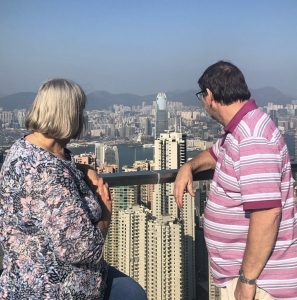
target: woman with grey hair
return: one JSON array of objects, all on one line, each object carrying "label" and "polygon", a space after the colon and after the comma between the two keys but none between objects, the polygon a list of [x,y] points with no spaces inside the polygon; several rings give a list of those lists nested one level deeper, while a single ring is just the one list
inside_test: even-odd
[{"label": "woman with grey hair", "polygon": [[89,171],[85,174],[76,167],[71,153],[65,146],[71,139],[80,137],[83,127],[83,113],[87,97],[80,86],[73,82],[63,79],[54,79],[46,82],[41,86],[34,101],[32,109],[27,117],[26,126],[30,133],[14,143],[3,164],[0,175],[0,240],[4,249],[4,269],[0,279],[0,299],[103,299],[105,293],[105,299],[147,299],[144,291],[135,281],[108,265],[103,258],[103,247],[111,217],[111,201],[108,186],[101,178],[97,179],[95,172]]}]

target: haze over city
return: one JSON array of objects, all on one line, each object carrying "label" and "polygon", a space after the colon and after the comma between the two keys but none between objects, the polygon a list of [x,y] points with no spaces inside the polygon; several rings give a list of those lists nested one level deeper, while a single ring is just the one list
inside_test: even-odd
[{"label": "haze over city", "polygon": [[127,92],[142,95],[163,91],[182,89],[195,89],[197,80],[203,70],[209,65],[221,59],[232,61],[242,69],[251,88],[272,86],[293,97],[297,97],[297,61],[296,56],[297,42],[296,35],[297,21],[296,16],[297,2],[293,0],[275,1],[190,1],[131,1],[74,1],[0,0],[0,96],[23,91],[35,91],[44,80],[55,77],[65,77],[79,82],[86,91],[103,90],[115,93]]}]

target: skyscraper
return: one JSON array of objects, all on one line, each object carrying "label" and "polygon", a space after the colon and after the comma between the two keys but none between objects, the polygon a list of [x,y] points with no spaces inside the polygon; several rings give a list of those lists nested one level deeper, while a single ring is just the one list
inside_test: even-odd
[{"label": "skyscraper", "polygon": [[271,110],[270,112],[270,116],[271,118],[274,122],[277,127],[278,125],[278,120],[277,111],[275,110]]},{"label": "skyscraper", "polygon": [[147,229],[148,221],[151,217],[150,210],[144,207],[137,205],[135,205],[124,210],[119,211],[119,250],[118,254],[119,260],[119,268],[121,271],[135,279],[145,290],[147,286]]},{"label": "skyscraper", "polygon": [[[184,201],[183,209],[179,212],[173,193],[173,183],[154,185],[154,190],[152,206],[152,214],[161,220],[167,216],[179,221],[181,226],[181,239],[183,247],[183,253],[182,260],[183,272],[182,276],[183,282],[183,299],[192,300],[196,298],[195,265],[195,206],[194,199],[188,194],[184,194]],[[166,169],[177,169],[186,162],[186,135],[178,132],[172,132],[168,131],[160,134],[160,137],[155,140],[155,170]]]},{"label": "skyscraper", "polygon": [[[186,162],[186,135],[181,133],[175,132],[171,132],[167,131],[166,133],[161,133],[159,138],[155,139],[155,151],[154,155],[155,163],[155,170],[170,169],[176,169]],[[152,204],[152,212],[154,216],[158,216],[168,214],[173,216],[178,217],[178,211],[176,203],[173,194],[173,184],[169,183],[165,184],[155,185],[154,194],[154,200]]]},{"label": "skyscraper", "polygon": [[[151,205],[153,198],[154,185],[152,184],[142,184],[140,187],[140,204],[143,205],[148,208],[151,209]],[[133,167],[134,167],[136,171],[147,171],[152,170],[154,163],[153,165],[153,161],[147,160],[138,160],[134,162]]]},{"label": "skyscraper", "polygon": [[118,147],[116,146],[110,146],[103,143],[95,143],[95,147],[96,163],[97,166],[101,166],[104,164],[113,165],[117,165],[118,170],[119,168],[119,158]]},{"label": "skyscraper", "polygon": [[[195,211],[194,200],[190,195],[185,195],[183,209],[179,211],[173,195],[173,184],[154,185],[154,190],[151,195],[150,185],[140,187],[135,186],[111,188],[113,203],[113,216],[106,241],[105,256],[108,262],[136,280],[146,289],[149,300],[168,300],[175,299],[192,300],[196,299],[195,280]],[[176,132],[162,132],[155,142],[155,150],[154,169],[176,169],[186,162],[186,135]],[[150,169],[152,162],[148,161],[136,161],[133,166],[124,168],[126,172]],[[137,204],[142,203],[148,207],[152,196],[152,211]]]},{"label": "skyscraper", "polygon": [[104,164],[104,155],[105,157],[104,152],[105,150],[104,149],[105,145],[102,143],[95,143],[95,151],[96,161],[96,165],[99,166],[103,164]]},{"label": "skyscraper", "polygon": [[[220,288],[215,285],[213,279],[213,278],[210,272],[209,273],[209,278],[208,283],[209,281],[209,288],[208,286],[209,292],[209,300],[220,300],[221,298]],[[210,264],[209,266],[209,271],[210,269]]]},{"label": "skyscraper", "polygon": [[122,186],[120,187],[116,187],[110,188],[111,198],[113,203],[112,208],[112,217],[107,236],[105,242],[104,249],[105,249],[104,253],[104,257],[112,266],[117,267],[119,266],[119,238],[121,233],[119,231],[119,211],[127,208],[136,204],[138,199],[139,193],[138,186]]},{"label": "skyscraper", "polygon": [[155,138],[158,138],[160,134],[164,132],[166,130],[168,130],[168,120],[167,101],[166,94],[164,93],[158,93],[156,98],[156,102],[155,113],[156,113],[155,118]]},{"label": "skyscraper", "polygon": [[142,131],[142,132],[144,135],[148,135],[148,136],[152,135],[152,130],[151,119],[148,117],[141,117],[140,120],[140,124]]},{"label": "skyscraper", "polygon": [[184,299],[183,276],[183,254],[182,231],[182,225],[176,219],[169,216],[162,216],[154,220],[150,220],[148,223],[147,260],[147,294],[149,300],[173,300],[171,299],[180,300]]},{"label": "skyscraper", "polygon": [[193,198],[189,193],[185,193],[183,199],[184,204],[180,214],[180,219],[182,220],[183,240],[183,276],[184,298],[182,299],[192,300],[196,299],[196,279],[195,260],[196,256],[195,237],[195,203]]}]

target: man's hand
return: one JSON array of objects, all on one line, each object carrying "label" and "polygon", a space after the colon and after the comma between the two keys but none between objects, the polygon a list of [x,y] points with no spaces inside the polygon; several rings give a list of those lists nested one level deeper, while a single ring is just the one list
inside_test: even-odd
[{"label": "man's hand", "polygon": [[202,171],[211,169],[215,169],[216,161],[213,157],[208,150],[204,150],[192,159],[183,165],[180,169],[176,177],[174,188],[174,195],[178,206],[182,209],[183,203],[183,197],[184,191],[189,192],[191,196],[195,196],[193,189],[193,173],[201,172]]},{"label": "man's hand", "polygon": [[234,294],[235,299],[238,300],[252,300],[255,298],[256,290],[256,285],[251,285],[243,283],[238,280]]},{"label": "man's hand", "polygon": [[195,194],[193,190],[193,180],[192,169],[190,165],[191,164],[185,163],[180,169],[176,177],[174,185],[174,194],[176,202],[179,207],[182,208],[183,204],[183,195],[185,190],[189,192],[191,196],[195,197]]}]

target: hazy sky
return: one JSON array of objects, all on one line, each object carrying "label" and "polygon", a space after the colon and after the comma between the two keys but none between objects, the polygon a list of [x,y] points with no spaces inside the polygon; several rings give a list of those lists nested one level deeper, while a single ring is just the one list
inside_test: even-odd
[{"label": "hazy sky", "polygon": [[23,91],[35,91],[44,80],[55,77],[64,77],[77,81],[88,92],[96,90],[104,90],[112,92],[128,92],[142,95],[164,91],[180,89],[197,89],[196,82],[202,71],[209,65],[221,59],[232,61],[242,69],[251,88],[274,86],[286,94],[297,97],[297,0],[233,0],[179,0],[38,0],[0,0],[0,95]]}]

